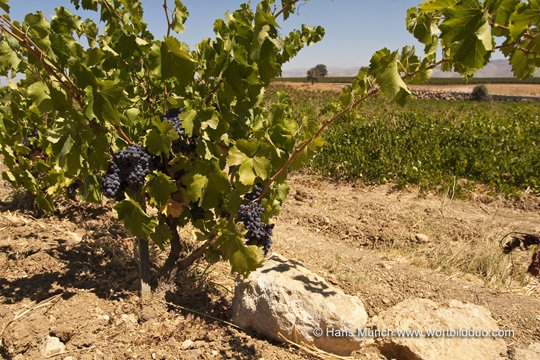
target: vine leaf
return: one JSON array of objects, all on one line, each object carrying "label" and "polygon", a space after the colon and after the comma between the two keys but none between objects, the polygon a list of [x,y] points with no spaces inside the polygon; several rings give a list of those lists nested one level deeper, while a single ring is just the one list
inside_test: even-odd
[{"label": "vine leaf", "polygon": [[[179,218],[184,210],[186,204],[187,206],[187,201],[181,202],[175,200],[171,198],[169,198],[164,205],[160,208],[160,212],[164,214],[166,216],[170,216],[174,218]],[[181,193],[182,191],[184,189],[181,189]]]},{"label": "vine leaf", "polygon": [[[516,7],[520,2],[520,0],[502,0],[504,1],[496,0],[488,0],[485,5],[486,8],[490,9],[490,12],[496,9],[494,23],[504,26],[510,26],[510,18]],[[498,36],[504,36],[507,32],[507,30],[494,27],[492,30],[493,35]]]},{"label": "vine leaf", "polygon": [[186,86],[193,78],[195,70],[195,62],[190,56],[188,52],[182,49],[182,45],[175,37],[170,36],[165,38],[161,45],[161,70],[163,79],[174,78],[178,80],[180,86]]},{"label": "vine leaf", "polygon": [[514,41],[517,41],[522,34],[532,25],[536,25],[537,26],[540,22],[540,1],[536,0],[528,1],[528,4],[521,3],[521,5],[517,7],[517,11],[512,14],[510,18],[511,25],[509,27],[511,35]]},{"label": "vine leaf", "polygon": [[159,171],[154,171],[153,174],[148,175],[147,179],[148,179],[146,186],[146,192],[150,197],[151,203],[158,207],[164,206],[167,202],[171,194],[177,191],[177,187],[174,180],[165,174]]},{"label": "vine leaf", "polygon": [[228,166],[239,166],[239,178],[240,182],[246,185],[253,185],[257,176],[267,180],[271,166],[271,153],[268,148],[263,146],[259,143],[252,142],[242,139],[237,141],[236,146],[231,149],[227,158]]},{"label": "vine leaf", "polygon": [[420,4],[419,8],[421,12],[432,12],[441,11],[446,8],[453,6],[459,1],[457,0],[429,0]]},{"label": "vine leaf", "polygon": [[94,116],[107,122],[109,122],[115,125],[119,125],[122,116],[117,109],[126,103],[127,99],[124,92],[123,88],[118,85],[112,80],[99,81],[98,86],[90,87],[89,85],[86,89],[86,96],[87,104],[86,115],[90,118]]},{"label": "vine leaf", "polygon": [[172,30],[180,34],[184,32],[185,30],[185,26],[184,24],[187,19],[189,15],[189,13],[183,3],[179,0],[175,0],[175,8],[171,25]]},{"label": "vine leaf", "polygon": [[145,213],[137,202],[130,199],[126,199],[116,204],[114,208],[118,215],[119,220],[123,221],[125,227],[136,237],[141,239],[148,240],[158,223],[158,220]]},{"label": "vine leaf", "polygon": [[7,5],[7,2],[9,2],[9,0],[0,0],[0,8],[6,12],[7,13],[9,13],[10,7],[11,6]]},{"label": "vine leaf", "polygon": [[489,14],[477,0],[464,0],[442,11],[446,19],[440,24],[441,34],[441,45],[450,47],[451,51],[446,55],[456,63],[456,69],[462,74],[468,74],[484,67],[487,63],[493,49],[493,40],[491,34],[489,22]]},{"label": "vine leaf", "polygon": [[397,61],[399,57],[399,53],[397,51],[390,53],[390,51],[385,48],[375,53],[371,59],[370,66],[370,74],[376,77],[377,82],[379,85],[381,95],[403,106],[412,95],[410,91],[398,71]]},{"label": "vine leaf", "polygon": [[510,60],[509,63],[511,64],[514,75],[520,79],[524,80],[532,76],[536,73],[537,69],[536,65],[533,63],[531,63],[527,55],[522,51],[518,49],[514,49],[510,56]]},{"label": "vine leaf", "polygon": [[7,70],[17,70],[21,61],[18,57],[15,51],[13,51],[8,42],[2,42],[0,49],[0,61],[2,72],[7,74]]},{"label": "vine leaf", "polygon": [[230,183],[226,173],[220,169],[219,164],[215,161],[206,161],[204,162],[198,161],[184,178],[184,182],[186,183],[188,195],[191,201],[198,202],[200,206],[207,210],[218,206],[220,199],[230,192]]},{"label": "vine leaf", "polygon": [[156,226],[155,230],[150,236],[154,243],[163,251],[165,250],[164,245],[164,243],[170,241],[172,237],[172,232],[168,225],[163,223],[160,223],[160,224]]},{"label": "vine leaf", "polygon": [[245,279],[249,276],[249,273],[257,269],[264,260],[264,255],[262,249],[254,245],[246,246],[243,242],[243,237],[246,231],[241,223],[236,224],[231,221],[226,224],[222,224],[223,220],[215,227],[220,229],[214,248],[222,250],[222,255],[225,260],[228,260],[231,265],[231,271],[241,273]]},{"label": "vine leaf", "polygon": [[146,23],[142,22],[143,10],[141,6],[141,1],[125,0],[120,0],[125,9],[129,12],[131,19],[132,23],[136,26],[138,30],[142,32],[146,27]]},{"label": "vine leaf", "polygon": [[151,130],[149,130],[145,140],[145,144],[148,150],[152,153],[158,155],[165,154],[167,158],[172,150],[172,142],[180,137],[172,125],[166,121],[160,121],[159,118],[154,118],[152,122],[154,126]]},{"label": "vine leaf", "polygon": [[53,106],[49,92],[48,86],[44,83],[39,81],[33,83],[27,87],[28,95],[32,101],[32,104],[36,106],[40,111],[45,112],[50,111]]}]

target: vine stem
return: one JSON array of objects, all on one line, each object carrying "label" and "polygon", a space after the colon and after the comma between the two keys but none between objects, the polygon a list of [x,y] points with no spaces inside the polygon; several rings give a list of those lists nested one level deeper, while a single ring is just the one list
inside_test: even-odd
[{"label": "vine stem", "polygon": [[208,247],[213,245],[216,241],[218,237],[216,234],[213,239],[210,241],[208,241],[199,247],[199,248],[192,252],[189,256],[182,260],[177,263],[176,266],[177,270],[180,271],[185,269],[192,265],[196,260],[200,258],[204,255],[205,251]]},{"label": "vine stem", "polygon": [[214,94],[218,91],[219,87],[225,79],[221,78],[210,93],[207,97],[205,101],[205,105],[208,106]]},{"label": "vine stem", "polygon": [[122,18],[108,2],[107,0],[102,0],[102,3],[106,5],[106,6],[109,10],[110,11],[119,19],[122,24],[125,24],[123,19]]},{"label": "vine stem", "polygon": [[167,23],[167,37],[170,36],[170,32],[172,25],[169,16],[168,11],[169,9],[167,5],[167,0],[164,0],[163,7],[165,12]]},{"label": "vine stem", "polygon": [[301,0],[294,0],[292,1],[286,5],[279,11],[273,16],[276,18],[280,16],[285,10],[289,8]]}]

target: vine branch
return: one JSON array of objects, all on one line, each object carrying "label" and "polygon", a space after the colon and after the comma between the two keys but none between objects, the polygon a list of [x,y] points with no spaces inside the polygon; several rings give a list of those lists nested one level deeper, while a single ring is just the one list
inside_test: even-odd
[{"label": "vine branch", "polygon": [[274,15],[275,18],[279,17],[285,10],[291,7],[301,0],[294,0],[292,1],[286,5],[279,11]]},{"label": "vine branch", "polygon": [[213,239],[210,241],[208,241],[202,245],[197,249],[190,254],[189,256],[182,260],[177,263],[176,267],[178,271],[184,270],[185,269],[192,265],[195,261],[203,256],[205,252],[208,247],[214,245],[218,237],[216,234]]}]

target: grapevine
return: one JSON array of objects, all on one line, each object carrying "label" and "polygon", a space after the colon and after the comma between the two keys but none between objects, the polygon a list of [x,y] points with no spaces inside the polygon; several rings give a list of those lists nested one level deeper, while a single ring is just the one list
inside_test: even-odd
[{"label": "grapevine", "polygon": [[[215,38],[205,38],[193,49],[173,35],[183,33],[189,13],[180,0],[175,0],[173,8],[163,0],[168,35],[157,40],[146,26],[140,1],[71,0],[76,9],[97,11],[105,25],[100,26],[59,6],[50,20],[38,11],[17,22],[10,19],[7,0],[0,0],[0,57],[0,75],[12,78],[19,73],[22,79],[1,90],[6,101],[0,105],[0,151],[9,170],[1,175],[15,187],[24,186],[34,197],[39,207],[54,212],[56,197],[77,194],[82,201],[102,203],[104,198],[113,199],[118,218],[141,244],[152,241],[163,249],[170,248],[162,273],[168,276],[174,268],[182,270],[204,256],[209,262],[227,260],[233,270],[245,276],[260,266],[272,246],[273,217],[278,215],[290,189],[286,183],[288,173],[305,165],[311,156],[323,146],[324,130],[343,116],[354,118],[366,99],[379,95],[402,105],[412,97],[407,84],[427,81],[436,66],[457,71],[467,79],[488,63],[492,53],[499,48],[509,59],[516,77],[524,79],[533,75],[540,60],[537,50],[540,37],[535,2],[459,0],[426,1],[406,13],[406,28],[425,46],[422,58],[411,46],[395,52],[385,48],[373,54],[370,65],[360,70],[352,84],[343,88],[340,97],[321,117],[296,118],[286,94],[280,94],[277,103],[263,107],[264,92],[272,80],[282,74],[282,67],[305,47],[322,40],[325,31],[319,26],[305,26],[281,36],[278,23],[296,11],[297,0],[263,0],[254,7],[244,6],[214,23]],[[189,222],[195,227],[195,237],[201,243],[189,254],[178,233]],[[29,152],[40,151],[41,156],[28,156]]]}]

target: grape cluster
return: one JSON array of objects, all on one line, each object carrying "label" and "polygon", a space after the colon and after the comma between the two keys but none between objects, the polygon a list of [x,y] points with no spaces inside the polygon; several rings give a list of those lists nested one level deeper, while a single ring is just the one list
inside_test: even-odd
[{"label": "grape cluster", "polygon": [[195,150],[197,143],[195,137],[191,137],[187,136],[183,127],[183,122],[180,118],[180,114],[183,109],[173,108],[174,109],[169,109],[163,119],[172,125],[180,137],[172,143],[173,152],[189,153]]},{"label": "grape cluster", "polygon": [[33,138],[39,139],[39,135],[38,135],[37,131],[33,131],[27,136],[23,139],[23,145],[32,149],[34,149],[34,146],[31,144],[30,139]]},{"label": "grape cluster", "polygon": [[238,219],[244,222],[244,227],[247,231],[246,236],[248,240],[248,245],[257,245],[262,246],[265,256],[267,255],[272,243],[271,237],[274,224],[262,224],[261,217],[265,210],[260,203],[251,201],[248,205],[241,205],[238,212]]},{"label": "grape cluster", "polygon": [[152,171],[152,157],[140,144],[132,144],[126,148],[115,153],[113,162],[109,164],[107,172],[102,178],[102,192],[106,197],[121,200],[124,198],[123,191],[127,186],[137,191],[144,185],[146,176]]},{"label": "grape cluster", "polygon": [[80,183],[76,181],[75,180],[72,184],[65,188],[65,192],[68,198],[72,200],[75,200],[77,192],[80,186]]},{"label": "grape cluster", "polygon": [[263,187],[262,188],[261,184],[256,184],[252,192],[245,194],[244,198],[250,201],[252,201],[260,197],[261,193],[262,195]]},{"label": "grape cluster", "polygon": [[[38,150],[40,149],[36,146],[36,144],[35,146],[31,140],[35,138],[35,139],[39,139],[39,135],[37,131],[33,131],[23,139],[22,144],[30,149],[30,154],[32,154]],[[22,155],[26,158],[30,159],[32,155]]]}]

